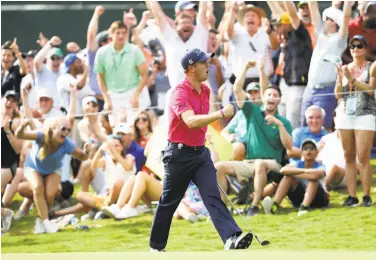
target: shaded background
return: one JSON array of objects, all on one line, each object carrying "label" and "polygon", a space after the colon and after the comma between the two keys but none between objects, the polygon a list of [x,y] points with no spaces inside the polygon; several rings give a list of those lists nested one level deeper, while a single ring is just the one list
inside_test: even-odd
[{"label": "shaded background", "polygon": [[[105,13],[101,16],[99,26],[99,31],[108,29],[111,23],[116,20],[122,20],[122,16],[123,10],[129,10],[129,8],[133,8],[139,22],[143,13],[146,9],[145,3],[141,1],[108,2],[102,1],[97,2],[93,1],[79,1],[75,2],[57,1],[40,2],[22,1],[13,1],[9,2],[1,2],[1,42],[3,43],[7,40],[12,40],[16,37],[21,50],[24,52],[30,49],[40,49],[36,42],[40,31],[49,39],[55,35],[61,38],[64,46],[71,41],[77,42],[81,48],[85,48],[86,42],[86,31],[96,5],[103,5],[105,8]],[[160,3],[165,13],[170,17],[174,17],[174,8],[177,1],[161,1]],[[214,2],[217,22],[221,20],[223,13],[223,8],[224,2]],[[260,1],[245,2],[263,7],[267,12],[270,15],[266,2]],[[329,6],[331,2],[319,2],[321,10]]]}]

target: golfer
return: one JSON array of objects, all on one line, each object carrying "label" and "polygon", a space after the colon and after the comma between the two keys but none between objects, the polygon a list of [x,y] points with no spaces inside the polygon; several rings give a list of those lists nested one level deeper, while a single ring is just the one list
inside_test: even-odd
[{"label": "golfer", "polygon": [[191,180],[197,186],[207,209],[218,233],[225,244],[225,250],[236,249],[245,249],[249,247],[254,236],[249,233],[243,233],[237,225],[221,199],[217,185],[216,172],[208,149],[204,146],[205,136],[207,129],[207,125],[218,119],[229,117],[234,114],[234,106],[228,105],[219,111],[208,114],[209,108],[210,89],[201,82],[207,81],[209,66],[208,60],[213,57],[214,53],[209,56],[198,49],[192,49],[182,58],[181,62],[186,78],[173,91],[168,109],[169,117],[168,144],[163,153],[164,175],[163,191],[154,218],[151,231],[150,242],[151,251],[164,253],[167,242],[171,223],[174,212],[182,199]]}]

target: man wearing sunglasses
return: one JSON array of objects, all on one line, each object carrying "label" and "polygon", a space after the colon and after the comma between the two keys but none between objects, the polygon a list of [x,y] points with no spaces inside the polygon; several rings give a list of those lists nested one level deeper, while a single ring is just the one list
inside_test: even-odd
[{"label": "man wearing sunglasses", "polygon": [[329,203],[329,195],[325,186],[325,168],[321,163],[316,161],[316,159],[318,152],[316,141],[312,139],[305,139],[301,146],[301,154],[303,159],[290,164],[282,168],[279,172],[284,176],[279,185],[273,202],[269,196],[265,198],[262,203],[266,214],[276,214],[280,204],[287,195],[294,207],[299,207],[298,217],[308,213],[308,208],[320,208],[327,207]]},{"label": "man wearing sunglasses", "polygon": [[347,48],[348,25],[351,15],[352,2],[345,1],[343,12],[335,7],[329,7],[323,11],[322,21],[317,1],[308,1],[313,22],[316,26],[316,31],[318,35],[317,43],[312,55],[311,61],[308,74],[308,84],[304,91],[300,115],[302,126],[307,126],[307,122],[305,114],[308,107],[315,105],[324,109],[326,111],[323,126],[328,130],[332,128],[333,114],[337,104],[334,94],[333,96],[336,79],[336,64],[340,64],[342,54]]}]

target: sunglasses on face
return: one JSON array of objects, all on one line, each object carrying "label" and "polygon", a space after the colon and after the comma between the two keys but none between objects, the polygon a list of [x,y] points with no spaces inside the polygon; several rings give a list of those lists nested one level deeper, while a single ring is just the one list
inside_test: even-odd
[{"label": "sunglasses on face", "polygon": [[149,120],[145,117],[141,117],[136,120],[139,121],[147,122]]},{"label": "sunglasses on face", "polygon": [[313,146],[305,146],[304,148],[303,146],[303,151],[314,151],[317,149]]},{"label": "sunglasses on face", "polygon": [[71,128],[65,127],[61,127],[61,132],[66,132],[66,130],[69,134],[71,132]]},{"label": "sunglasses on face", "polygon": [[350,44],[350,49],[356,49],[354,48],[362,49],[366,46],[363,44]]}]

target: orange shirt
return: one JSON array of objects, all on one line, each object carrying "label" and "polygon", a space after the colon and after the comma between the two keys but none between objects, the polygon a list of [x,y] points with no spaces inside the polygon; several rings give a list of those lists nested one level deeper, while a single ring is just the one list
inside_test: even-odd
[{"label": "orange shirt", "polygon": [[314,49],[316,45],[317,38],[314,24],[310,23],[309,25],[305,25],[305,26],[309,33],[311,40],[312,44],[312,48]]}]

